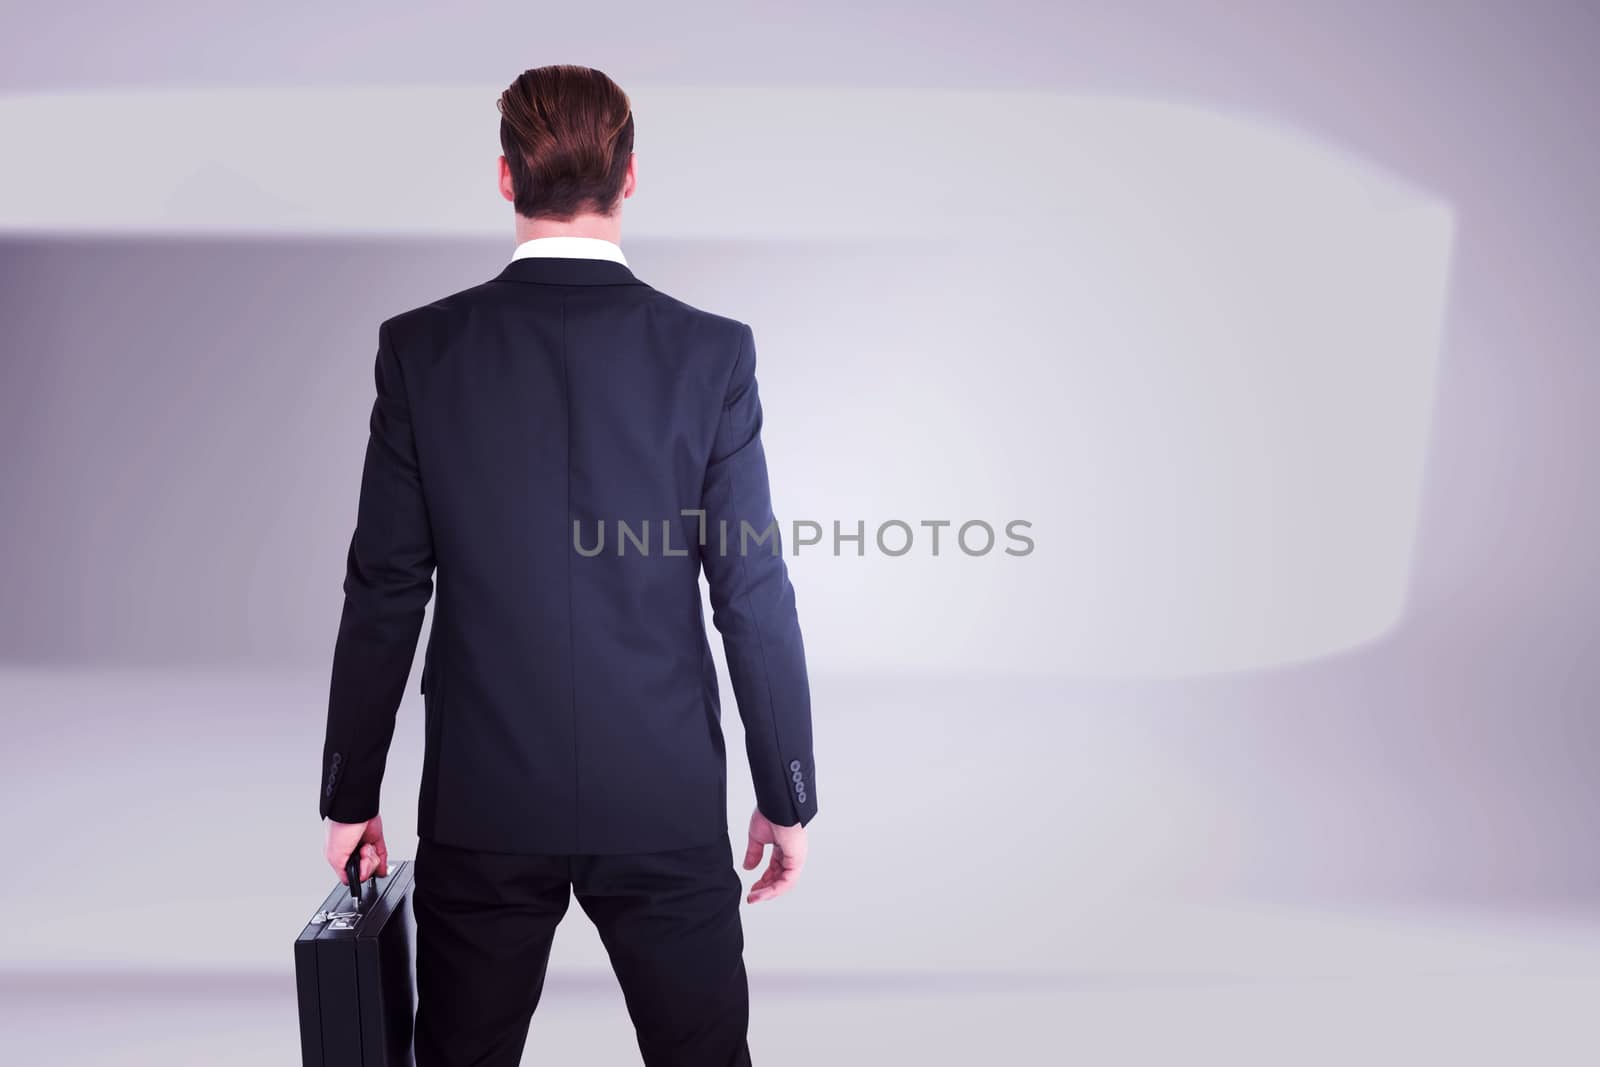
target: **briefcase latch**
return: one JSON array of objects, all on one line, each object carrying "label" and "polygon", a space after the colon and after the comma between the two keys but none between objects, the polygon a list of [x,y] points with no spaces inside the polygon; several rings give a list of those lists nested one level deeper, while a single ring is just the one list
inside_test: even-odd
[{"label": "briefcase latch", "polygon": [[360,911],[320,911],[312,917],[311,922],[319,925],[326,924],[330,929],[345,930],[354,929],[361,916]]}]

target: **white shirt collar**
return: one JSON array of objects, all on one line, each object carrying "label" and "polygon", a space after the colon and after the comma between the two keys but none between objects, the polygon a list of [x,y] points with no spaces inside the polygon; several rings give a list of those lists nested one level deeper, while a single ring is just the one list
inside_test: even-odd
[{"label": "white shirt collar", "polygon": [[612,260],[626,266],[627,262],[619,245],[606,239],[580,236],[561,235],[529,239],[518,244],[512,256],[513,260],[531,257],[588,258]]}]

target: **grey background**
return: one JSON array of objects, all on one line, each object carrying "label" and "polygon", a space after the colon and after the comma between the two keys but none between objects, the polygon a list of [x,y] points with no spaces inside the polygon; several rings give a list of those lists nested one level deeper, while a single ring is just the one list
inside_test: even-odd
[{"label": "grey background", "polygon": [[[526,65],[569,60],[601,66],[625,85],[1012,90],[1138,94],[1300,130],[1436,195],[1454,214],[1450,277],[1403,612],[1369,640],[1245,669],[1094,676],[1046,655],[993,670],[979,654],[919,663],[914,641],[820,661],[815,689],[823,813],[814,825],[812,865],[794,896],[746,912],[757,1057],[765,1062],[966,1062],[978,1054],[1109,1063],[1202,1062],[1592,1062],[1596,1041],[1579,1014],[1596,993],[1596,727],[1594,402],[1593,12],[1580,5],[1234,5],[810,5],[803,9],[641,7],[607,16],[483,5],[468,12],[279,6],[268,16],[177,4],[8,12],[0,86],[9,91],[503,83]],[[7,839],[0,1050],[60,1062],[215,1062],[288,1062],[295,1048],[287,944],[328,881],[309,798],[380,318],[494,274],[510,252],[509,214],[503,232],[419,236],[13,233],[0,244],[0,481],[7,517],[0,583],[0,786]],[[743,292],[770,278],[770,303],[837,270],[877,279],[892,301],[907,263],[949,254],[936,219],[919,243],[623,239],[631,262],[654,285],[762,324]],[[565,923],[529,1052],[630,1063],[628,1024],[590,928]],[[927,567],[900,612],[984,632],[1050,633],[1075,604],[1027,581],[1029,558],[1012,571]],[[875,461],[804,449],[812,424],[857,429],[885,413],[845,406],[776,331],[762,374],[775,431],[774,472],[803,482],[811,463]],[[396,853],[408,852],[421,731],[413,683],[386,782],[385,816]],[[807,619],[846,611],[849,558],[796,567]],[[104,169],[104,198],[115,200],[117,161],[96,158],[92,128],[71,156],[6,160],[24,173]],[[1038,484],[1005,505],[1019,512],[1064,506],[1049,454],[1022,457]],[[1043,216],[1060,207],[1022,150],[1007,196]],[[907,518],[996,505],[959,479]],[[1005,411],[984,407],[966,431],[977,448],[1016,432]],[[959,390],[961,365],[931,350],[920,390]],[[749,807],[748,774],[734,761],[730,821],[736,836]],[[984,370],[1027,389],[1039,381],[991,354]],[[1045,380],[1073,375],[1073,352]]]}]

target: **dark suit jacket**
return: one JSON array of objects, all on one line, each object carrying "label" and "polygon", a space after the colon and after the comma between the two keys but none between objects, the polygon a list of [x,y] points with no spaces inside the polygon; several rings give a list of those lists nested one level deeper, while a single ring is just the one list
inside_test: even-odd
[{"label": "dark suit jacket", "polygon": [[818,811],[808,687],[801,633],[769,496],[752,329],[743,322],[694,308],[643,283],[624,264],[602,259],[514,259],[494,279],[387,319],[378,328],[376,391],[333,663],[320,792],[322,816],[353,823],[376,815],[386,756],[430,594],[438,593],[422,674],[426,740],[418,819],[420,836],[459,847],[511,852],[608,853],[668,850],[712,842],[728,830],[725,757],[717,682],[702,615],[698,576],[703,568],[741,717],[758,808],[776,824],[807,823]]}]

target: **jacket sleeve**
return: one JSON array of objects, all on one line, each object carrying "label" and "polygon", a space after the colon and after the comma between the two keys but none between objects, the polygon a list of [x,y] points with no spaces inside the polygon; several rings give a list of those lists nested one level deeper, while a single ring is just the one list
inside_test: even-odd
[{"label": "jacket sleeve", "polygon": [[787,575],[777,521],[772,510],[767,470],[761,439],[762,413],[755,376],[755,352],[752,328],[741,323],[738,352],[723,404],[701,495],[705,521],[701,556],[709,586],[714,625],[722,636],[728,668],[742,722],[758,810],[777,825],[807,824],[816,813],[818,804],[813,757],[809,686],[794,591]]},{"label": "jacket sleeve", "polygon": [[372,408],[354,532],[348,549],[343,606],[333,657],[320,791],[320,816],[340,822],[362,822],[378,814],[380,787],[398,710],[413,661],[426,606],[433,589],[434,556],[431,533],[420,480],[408,402],[400,365],[386,323],[380,325],[375,370],[376,397]]}]

